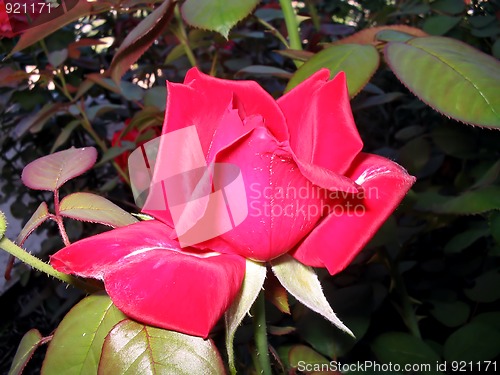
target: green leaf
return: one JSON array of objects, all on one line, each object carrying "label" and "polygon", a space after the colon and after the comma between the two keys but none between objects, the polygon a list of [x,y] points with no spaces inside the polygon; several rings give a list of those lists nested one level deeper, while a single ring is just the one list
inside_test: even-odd
[{"label": "green leaf", "polygon": [[289,363],[290,367],[295,368],[299,367],[299,362],[303,363],[312,364],[325,364],[325,365],[331,362],[326,358],[312,349],[304,345],[294,345],[290,350],[288,354]]},{"label": "green leaf", "polygon": [[110,69],[111,73],[111,77],[115,83],[119,82],[121,78],[130,68],[161,34],[166,28],[173,13],[174,6],[175,2],[170,0],[165,0],[161,5],[139,23],[127,36],[116,52],[111,63]]},{"label": "green leaf", "polygon": [[116,104],[112,104],[108,103],[109,104],[100,104],[93,106],[89,107],[87,110],[87,114],[88,118],[90,121],[94,121],[97,117],[104,115],[106,113],[119,109],[123,108],[123,105]]},{"label": "green leaf", "polygon": [[444,253],[449,254],[454,253],[458,253],[462,251],[470,246],[478,240],[490,234],[489,228],[485,227],[480,228],[473,228],[465,231],[456,235],[448,242],[444,248]]},{"label": "green leaf", "polygon": [[245,75],[262,76],[260,75],[267,76],[272,76],[289,79],[292,75],[292,73],[282,69],[270,66],[260,65],[251,65],[239,70],[234,77],[240,77]]},{"label": "green leaf", "polygon": [[500,187],[496,186],[489,186],[487,187],[472,191],[468,191],[459,196],[447,200],[441,204],[434,207],[434,212],[449,214],[477,214],[486,212],[492,210],[500,210]]},{"label": "green leaf", "polygon": [[297,70],[290,80],[285,91],[287,92],[312,75],[322,68],[329,68],[332,78],[341,71],[345,71],[350,96],[353,97],[365,86],[379,66],[379,54],[374,46],[370,45],[348,44],[330,46],[312,57]]},{"label": "green leaf", "polygon": [[126,99],[132,101],[137,101],[143,98],[145,94],[145,90],[139,86],[133,83],[126,81],[120,80],[117,85],[111,78],[107,78],[102,74],[96,73],[92,73],[87,75],[87,81],[84,82],[90,81],[99,85],[117,94],[122,95]]},{"label": "green leaf", "polygon": [[60,133],[59,135],[54,142],[54,143],[51,149],[51,153],[52,153],[65,143],[69,138],[71,134],[81,123],[81,121],[77,119],[75,119],[67,124]]},{"label": "green leaf", "polygon": [[470,313],[470,307],[465,303],[461,301],[446,302],[440,301],[431,301],[433,308],[430,312],[433,317],[437,320],[443,324],[448,327],[456,327],[461,325],[465,323],[469,317]]},{"label": "green leaf", "polygon": [[[460,328],[449,336],[444,345],[444,357],[446,361],[462,361],[469,362],[486,361],[494,359],[500,354],[500,330],[497,326],[490,324],[486,321],[482,321],[481,314],[468,324]],[[498,313],[496,313],[496,319],[498,319]]]},{"label": "green leaf", "polygon": [[97,152],[94,147],[78,148],[72,148],[54,153],[50,155],[39,158],[28,164],[23,170],[21,178],[24,184],[31,189],[54,191],[58,189],[67,181],[82,174],[91,168],[95,163],[97,156]]},{"label": "green leaf", "polygon": [[226,346],[228,357],[229,367],[232,373],[236,373],[236,370],[234,362],[234,355],[233,342],[236,331],[245,316],[250,310],[261,290],[265,280],[267,268],[265,264],[252,261],[247,259],[246,262],[246,271],[244,280],[239,292],[232,304],[225,314],[226,336]]},{"label": "green leaf", "polygon": [[68,56],[68,49],[64,49],[55,51],[49,53],[47,57],[50,64],[55,68],[59,67],[67,58]]},{"label": "green leaf", "polygon": [[166,87],[157,86],[151,88],[147,90],[144,96],[144,106],[152,106],[156,108],[161,111],[165,111],[166,106],[167,92]]},{"label": "green leaf", "polygon": [[[377,358],[383,363],[387,363],[398,364],[403,367],[406,364],[435,364],[440,360],[439,356],[425,343],[420,339],[407,333],[399,332],[387,332],[377,337],[373,342],[371,347]],[[436,374],[434,366],[431,371],[425,374]]]},{"label": "green leaf", "polygon": [[10,57],[15,53],[20,51],[43,39],[54,32],[67,25],[91,13],[93,8],[93,3],[91,3],[86,0],[79,0],[77,5],[61,16],[35,27],[30,28],[23,32],[17,44],[9,54]]},{"label": "green leaf", "polygon": [[459,24],[462,18],[460,17],[456,17],[444,15],[435,15],[437,16],[432,16],[426,19],[423,25],[423,30],[428,33],[432,35],[443,35],[452,30],[455,26]]},{"label": "green leaf", "polygon": [[314,270],[310,267],[304,265],[290,256],[286,254],[271,262],[273,272],[284,287],[291,294],[299,301],[310,309],[318,313],[323,316],[341,330],[354,337],[352,332],[343,324],[333,311],[323,293],[322,287]]},{"label": "green leaf", "polygon": [[10,369],[8,375],[20,375],[31,358],[35,351],[40,345],[43,339],[41,333],[36,329],[31,329],[24,335],[18,347],[15,355]]},{"label": "green leaf", "polygon": [[130,320],[123,320],[112,329],[105,340],[98,370],[99,375],[134,375],[183,374],[190,375],[194,374],[217,375],[225,373],[224,367],[215,345],[210,339],[205,340],[201,338],[143,325]]},{"label": "green leaf", "polygon": [[45,123],[51,119],[60,111],[65,108],[65,105],[61,103],[46,103],[42,109],[24,117],[16,126],[14,131],[15,137],[21,137],[28,131],[35,132],[41,129]]},{"label": "green leaf", "polygon": [[67,196],[60,202],[60,213],[62,216],[78,220],[102,224],[110,226],[114,228],[129,225],[138,222],[136,218],[113,203],[105,198],[91,193],[77,192]]},{"label": "green leaf", "polygon": [[291,59],[305,62],[315,55],[315,54],[309,51],[298,50],[290,49],[283,49],[285,50],[280,50],[274,51],[274,52]]},{"label": "green leaf", "polygon": [[115,146],[110,148],[104,153],[102,157],[96,165],[98,167],[128,151],[134,150],[137,146],[134,142],[126,141],[122,141],[120,146]]},{"label": "green leaf", "polygon": [[474,287],[468,289],[464,289],[464,292],[467,297],[473,301],[483,303],[488,303],[496,301],[500,299],[500,288],[497,286],[500,285],[500,269],[496,269],[485,273],[476,278]]},{"label": "green leaf", "polygon": [[21,246],[32,232],[40,225],[49,218],[49,213],[47,205],[45,202],[42,202],[25,225],[19,234],[15,242]]},{"label": "green leaf", "polygon": [[433,141],[444,153],[459,158],[470,158],[477,155],[477,143],[471,133],[472,133],[471,129],[462,127],[451,126],[451,123],[446,125],[439,125],[432,130],[431,135]]},{"label": "green leaf", "polygon": [[231,28],[238,22],[250,14],[258,4],[260,0],[242,0],[236,1],[214,0],[186,0],[182,6],[181,10],[183,18],[192,26],[218,32],[227,39]]},{"label": "green leaf", "polygon": [[400,150],[400,155],[399,160],[400,164],[406,168],[410,173],[418,173],[428,162],[431,156],[431,147],[429,142],[424,136],[418,137],[411,140],[403,146]]},{"label": "green leaf", "polygon": [[438,0],[432,3],[431,4],[431,8],[434,10],[450,14],[457,14],[463,12],[465,9],[465,1],[461,0]]},{"label": "green leaf", "polygon": [[399,41],[400,42],[405,42],[415,37],[416,36],[401,31],[389,29],[386,29],[379,31],[375,36],[376,39],[380,41],[391,42]]},{"label": "green leaf", "polygon": [[498,128],[500,124],[500,97],[497,92],[500,85],[500,63],[495,59],[457,40],[441,37],[425,37],[412,39],[406,43],[392,42],[387,44],[384,50],[384,54],[389,65],[397,76],[414,94],[440,112],[455,119],[475,125]]},{"label": "green leaf", "polygon": [[70,310],[59,325],[49,346],[42,368],[42,375],[59,374],[97,374],[99,360],[105,337],[116,324],[126,318],[113,304],[107,295],[103,293],[98,293],[85,298]]}]

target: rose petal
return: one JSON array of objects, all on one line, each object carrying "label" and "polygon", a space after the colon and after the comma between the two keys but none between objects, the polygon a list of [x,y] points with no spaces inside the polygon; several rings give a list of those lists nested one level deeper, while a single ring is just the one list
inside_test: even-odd
[{"label": "rose petal", "polygon": [[347,175],[356,181],[364,190],[358,198],[351,196],[336,193],[337,198],[334,202],[329,215],[308,235],[292,254],[299,261],[307,265],[317,267],[326,267],[332,275],[343,270],[362,249],[397,206],[415,181],[414,177],[409,175],[401,166],[385,158],[375,155],[361,153],[354,162]]},{"label": "rose petal", "polygon": [[285,116],[290,134],[290,144],[294,152],[301,161],[307,163],[322,167],[338,173],[344,173],[361,150],[363,145],[352,116],[345,75],[343,72],[336,75],[332,80],[328,82],[329,72],[325,68],[316,73],[277,101]]},{"label": "rose petal", "polygon": [[310,231],[321,215],[321,189],[314,185],[304,177],[288,152],[288,145],[278,142],[267,129],[261,127],[255,129],[249,134],[218,154],[215,160],[219,163],[230,163],[239,166],[246,188],[246,202],[240,202],[248,205],[248,215],[242,223],[213,241],[201,244],[221,252],[236,253],[247,258],[259,261],[268,261],[290,250],[304,235]]},{"label": "rose petal", "polygon": [[81,240],[61,250],[51,257],[51,264],[57,270],[74,275],[103,279],[108,293],[116,306],[127,315],[144,323],[193,335],[207,337],[211,329],[229,306],[238,292],[245,274],[245,259],[235,255],[223,255],[215,253],[194,253],[180,249],[178,242],[170,239],[171,228],[157,221],[144,221]]},{"label": "rose petal", "polygon": [[67,246],[50,257],[50,263],[58,271],[85,277],[90,277],[102,280],[107,269],[114,266],[119,260],[134,252],[154,248],[166,248],[175,249],[178,247],[177,242],[169,238],[172,231],[173,230],[161,222],[154,220],[140,222],[124,227],[119,228],[84,239]]},{"label": "rose petal", "polygon": [[115,267],[105,273],[104,279],[106,290],[117,307],[128,316],[147,324],[205,338],[230,305],[240,289],[245,273],[245,259],[236,255],[219,255],[203,258],[178,252],[161,249],[155,249],[122,260],[119,267]]},{"label": "rose petal", "polygon": [[214,135],[228,107],[232,103],[233,97],[232,92],[228,90],[213,88],[211,95],[196,88],[191,85],[179,84],[167,82],[167,88],[168,92],[166,112],[162,132],[164,134],[195,125],[204,155],[208,155]]},{"label": "rose petal", "polygon": [[[279,141],[284,141],[288,139],[288,133],[284,116],[276,102],[263,88],[254,81],[236,81],[219,79],[203,74],[197,68],[192,68],[187,72],[184,83],[201,93],[212,103],[216,102],[229,93],[234,94],[233,101],[234,108],[238,109],[241,120],[258,114],[263,117],[265,122],[266,126]],[[187,108],[185,103],[182,108]]]}]

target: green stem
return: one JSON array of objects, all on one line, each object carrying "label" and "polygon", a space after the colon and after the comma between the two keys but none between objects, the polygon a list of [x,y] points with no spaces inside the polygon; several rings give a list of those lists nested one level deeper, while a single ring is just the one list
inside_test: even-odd
[{"label": "green stem", "polygon": [[254,336],[257,354],[257,362],[260,368],[260,373],[266,375],[272,375],[267,338],[267,333],[265,309],[265,299],[263,291],[261,291],[254,304],[253,308]]},{"label": "green stem", "polygon": [[174,15],[178,24],[178,27],[175,33],[177,37],[183,46],[187,57],[193,68],[198,66],[196,59],[192,50],[189,44],[189,40],[186,31],[184,23],[181,16],[178,4],[174,8]]},{"label": "green stem", "polygon": [[287,40],[286,39],[276,28],[267,22],[262,19],[258,18],[257,17],[257,21],[269,30],[269,32],[280,40],[284,45],[288,50],[290,47]]},{"label": "green stem", "polygon": [[30,254],[26,251],[4,236],[0,241],[0,248],[37,270],[68,284],[72,285],[85,291],[88,293],[93,293],[99,290],[99,289],[86,283],[83,281],[55,270],[53,267],[34,256]]},{"label": "green stem", "polygon": [[[283,12],[286,26],[288,34],[288,38],[290,42],[290,48],[297,50],[303,50],[299,32],[299,25],[297,20],[297,16],[293,7],[291,0],[279,0],[280,5]],[[303,63],[294,59],[294,64],[298,67]]]}]

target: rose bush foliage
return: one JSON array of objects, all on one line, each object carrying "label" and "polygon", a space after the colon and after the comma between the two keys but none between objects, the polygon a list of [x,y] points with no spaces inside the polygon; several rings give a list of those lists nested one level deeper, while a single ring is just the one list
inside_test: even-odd
[{"label": "rose bush foliage", "polygon": [[[210,77],[193,68],[187,74],[183,84],[168,83],[167,107],[162,135],[193,125],[197,128],[206,163],[230,163],[240,167],[246,190],[249,215],[239,226],[213,239],[183,248],[176,238],[170,210],[144,210],[154,218],[79,241],[63,249],[51,257],[51,263],[58,271],[103,280],[107,291],[116,306],[127,315],[144,323],[205,338],[238,293],[245,275],[245,258],[265,263],[287,253],[305,265],[327,268],[330,274],[338,273],[354,258],[401,201],[415,180],[399,165],[383,157],[361,152],[363,145],[352,117],[345,78],[342,73],[329,81],[329,71],[323,69],[276,101],[253,81],[231,81]],[[181,162],[189,152],[185,155],[179,155],[177,160],[157,160],[154,174],[168,163]],[[288,215],[275,208],[289,207],[294,214]]]}]

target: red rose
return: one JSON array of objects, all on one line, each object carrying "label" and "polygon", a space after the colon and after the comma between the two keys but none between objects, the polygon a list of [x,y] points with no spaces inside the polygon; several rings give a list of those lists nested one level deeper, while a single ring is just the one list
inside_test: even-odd
[{"label": "red rose", "polygon": [[[415,180],[402,167],[382,157],[360,152],[363,145],[353,121],[344,73],[329,81],[329,71],[322,70],[276,101],[253,81],[230,81],[209,77],[192,68],[188,73],[183,84],[168,83],[167,107],[159,155],[154,165],[153,182],[144,211],[157,219],[135,224],[80,241],[60,251],[50,259],[57,270],[82,276],[103,279],[108,293],[117,307],[132,318],[156,326],[205,337],[237,295],[245,273],[245,258],[265,262],[288,253],[303,264],[327,268],[331,274],[341,271],[360,251],[400,202]],[[198,149],[204,163],[216,172],[218,166],[236,166],[245,192],[244,200],[235,198],[230,189],[224,192],[225,204],[230,207],[236,203],[247,215],[240,221],[230,217],[233,228],[213,238],[205,236],[203,242],[182,245],[182,237],[195,231],[219,230],[223,216],[206,217],[213,210],[204,194],[212,196],[235,179],[224,172],[209,177],[209,190],[190,174],[173,175],[171,171],[191,169]],[[175,197],[169,196],[169,176],[176,177],[174,188],[185,187]],[[166,205],[158,207],[154,200],[158,193],[167,194]],[[190,128],[199,137],[199,144],[193,143],[184,136]],[[187,218],[188,228],[179,229],[178,217]],[[177,204],[182,199],[189,203],[184,206]],[[188,207],[179,213],[178,207]]]}]

